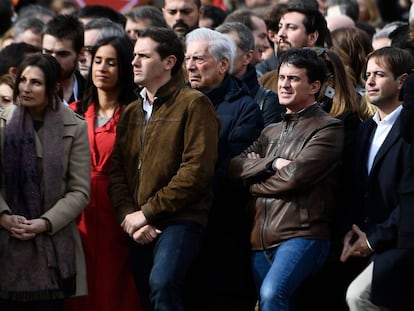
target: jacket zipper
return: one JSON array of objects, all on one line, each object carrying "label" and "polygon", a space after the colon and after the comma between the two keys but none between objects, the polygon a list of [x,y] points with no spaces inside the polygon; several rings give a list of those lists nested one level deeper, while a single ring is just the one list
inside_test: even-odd
[{"label": "jacket zipper", "polygon": [[137,167],[138,172],[139,180],[141,180],[141,171],[144,154],[144,145],[147,127],[148,122],[145,118],[145,115],[143,111],[141,111],[142,116],[145,121],[141,133],[140,141],[141,149],[139,156]]},{"label": "jacket zipper", "polygon": [[[268,219],[268,202],[267,198],[263,198],[264,202],[264,217],[261,229],[261,240],[262,248],[266,250],[265,241],[265,230]],[[291,123],[290,121],[285,121],[284,123],[284,127],[280,135],[278,143],[277,142],[276,152],[274,156],[278,157],[280,154],[279,149],[280,151],[280,146],[285,142]]]},{"label": "jacket zipper", "polygon": [[261,239],[262,249],[266,249],[264,241],[265,239],[265,224],[267,221],[267,211],[268,205],[267,207],[267,202],[266,198],[263,198],[264,202],[264,217],[262,226],[261,231]]},{"label": "jacket zipper", "polygon": [[276,156],[280,155],[279,149],[280,151],[280,146],[284,144],[288,133],[289,131],[289,127],[291,123],[290,121],[285,121],[284,127],[280,135],[279,142],[278,140],[277,148],[275,156],[278,155]]}]

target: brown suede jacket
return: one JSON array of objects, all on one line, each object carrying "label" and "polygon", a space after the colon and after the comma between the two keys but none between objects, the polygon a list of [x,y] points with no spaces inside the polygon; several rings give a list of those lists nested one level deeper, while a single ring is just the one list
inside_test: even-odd
[{"label": "brown suede jacket", "polygon": [[[334,188],[338,177],[336,169],[340,161],[343,147],[343,127],[341,121],[330,116],[317,105],[313,105],[298,114],[286,114],[282,122],[271,125],[265,128],[258,139],[240,155],[232,160],[230,166],[230,176],[234,178],[243,178],[250,186],[250,190],[254,198],[252,205],[254,216],[254,221],[251,233],[251,242],[253,250],[265,250],[278,245],[284,241],[296,237],[302,237],[314,239],[330,239],[330,230],[331,212],[335,204],[333,198]],[[283,158],[291,161],[291,163],[276,171],[272,169],[272,162],[277,158]],[[247,153],[254,152],[260,154],[261,159],[257,160],[247,159]]]},{"label": "brown suede jacket", "polygon": [[153,111],[150,120],[146,122],[141,97],[126,107],[117,125],[117,135],[113,152],[109,191],[112,202],[121,222],[127,214],[142,210],[149,223],[157,226],[179,221],[192,221],[206,226],[208,213],[212,200],[212,192],[211,188],[217,154],[219,123],[213,106],[208,98],[200,92],[185,86],[182,75],[178,74],[156,92],[153,107]]},{"label": "brown suede jacket", "polygon": [[275,69],[264,74],[259,80],[259,84],[268,89],[271,90],[277,94],[278,92],[278,73],[277,69]]}]

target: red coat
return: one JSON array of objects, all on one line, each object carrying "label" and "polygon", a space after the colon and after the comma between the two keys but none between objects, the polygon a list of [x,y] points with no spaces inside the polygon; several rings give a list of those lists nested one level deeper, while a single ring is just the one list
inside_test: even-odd
[{"label": "red coat", "polygon": [[[128,260],[128,236],[121,228],[118,222],[108,194],[109,171],[111,163],[111,156],[114,144],[116,132],[116,127],[120,114],[120,107],[116,108],[113,117],[103,126],[95,128],[96,113],[94,104],[91,104],[85,113],[91,152],[91,186],[90,201],[78,221],[78,227],[80,231],[85,253],[87,270],[88,290],[88,297],[74,299],[65,306],[65,310],[88,311],[92,310],[111,311],[116,310],[123,311],[140,310],[135,285]],[[75,104],[71,104],[71,109],[75,108]]]}]

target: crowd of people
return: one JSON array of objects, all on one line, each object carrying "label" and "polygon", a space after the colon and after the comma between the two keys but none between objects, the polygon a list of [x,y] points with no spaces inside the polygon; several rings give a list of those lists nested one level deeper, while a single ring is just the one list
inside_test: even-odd
[{"label": "crowd of people", "polygon": [[287,311],[292,310],[413,311],[414,253],[414,6],[411,1],[369,0],[213,0],[182,0],[144,1],[124,14],[104,5],[77,6],[72,0],[29,1],[1,0],[0,11],[0,310],[129,311]]}]

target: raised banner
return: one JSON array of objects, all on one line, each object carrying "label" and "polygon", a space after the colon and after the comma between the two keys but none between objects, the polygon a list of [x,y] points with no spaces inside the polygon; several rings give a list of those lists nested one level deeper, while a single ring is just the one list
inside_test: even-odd
[{"label": "raised banner", "polygon": [[76,2],[80,8],[86,5],[103,5],[108,6],[112,8],[121,13],[125,13],[138,4],[139,0],[75,0],[75,4]]}]

